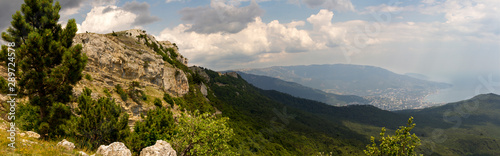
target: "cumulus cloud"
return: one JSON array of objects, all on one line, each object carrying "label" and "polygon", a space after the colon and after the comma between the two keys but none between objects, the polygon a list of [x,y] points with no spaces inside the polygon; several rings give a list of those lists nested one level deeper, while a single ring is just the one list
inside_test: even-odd
[{"label": "cumulus cloud", "polygon": [[186,25],[182,24],[172,29],[168,28],[162,31],[158,39],[161,40],[168,40],[176,43],[182,50],[184,55],[191,60],[194,64],[203,65],[210,65],[216,68],[226,68],[232,66],[246,64],[254,62],[260,62],[267,56],[275,56],[270,53],[283,54],[298,53],[321,48],[325,46],[313,41],[307,31],[296,28],[305,24],[305,21],[295,21],[283,24],[276,20],[268,23],[263,23],[260,17],[256,17],[253,22],[249,23],[247,27],[236,33],[213,33],[209,34],[199,33],[192,31],[186,31],[193,27],[193,25]]},{"label": "cumulus cloud", "polygon": [[137,15],[131,12],[126,11],[121,9],[116,6],[109,6],[105,7],[100,5],[99,7],[95,7],[87,14],[86,19],[82,22],[81,27],[81,32],[90,31],[88,32],[104,33],[108,33],[114,30],[120,30],[129,29],[133,27],[134,22],[137,17]]},{"label": "cumulus cloud", "polygon": [[86,19],[82,22],[80,32],[84,32],[86,31],[100,33],[110,33],[108,32],[135,28],[139,28],[143,25],[149,24],[158,21],[159,19],[158,17],[150,15],[149,6],[146,2],[141,3],[133,1],[125,3],[122,7],[118,7],[113,5],[105,6],[96,6],[87,14]]},{"label": "cumulus cloud", "polygon": [[255,18],[263,14],[263,11],[255,1],[252,1],[250,5],[243,7],[238,7],[237,3],[229,1],[212,0],[210,6],[211,7],[184,8],[179,12],[182,16],[181,20],[193,24],[187,31],[193,31],[197,33],[202,33],[204,34],[220,32],[231,33],[236,33],[246,28],[248,23],[254,22]]}]

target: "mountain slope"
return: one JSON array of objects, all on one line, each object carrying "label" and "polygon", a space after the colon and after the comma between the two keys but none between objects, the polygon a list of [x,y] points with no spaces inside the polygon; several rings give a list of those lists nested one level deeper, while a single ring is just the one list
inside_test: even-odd
[{"label": "mountain slope", "polygon": [[267,76],[281,79],[286,81],[295,82],[305,86],[321,90],[330,93],[346,95],[358,95],[372,101],[371,104],[383,109],[390,110],[396,110],[416,108],[421,108],[430,104],[424,101],[424,97],[440,89],[450,86],[447,84],[427,81],[414,78],[404,75],[397,74],[378,67],[358,65],[340,64],[332,65],[319,65],[297,66],[281,66],[258,69],[245,69],[239,71],[251,74]]},{"label": "mountain slope", "polygon": [[482,94],[471,99],[447,104],[442,106],[428,108],[420,110],[406,110],[398,113],[411,115],[415,117],[417,125],[415,132],[420,135],[423,143],[422,151],[427,154],[436,153],[444,155],[500,155],[500,96],[493,94]]},{"label": "mountain slope", "polygon": [[274,90],[292,95],[297,97],[304,98],[321,102],[336,106],[340,106],[354,104],[366,104],[371,102],[359,96],[351,95],[340,95],[329,93],[324,92],[320,90],[311,88],[301,85],[297,83],[284,81],[280,79],[264,76],[249,74],[242,72],[238,72],[239,75],[249,83],[259,88],[266,90]]}]

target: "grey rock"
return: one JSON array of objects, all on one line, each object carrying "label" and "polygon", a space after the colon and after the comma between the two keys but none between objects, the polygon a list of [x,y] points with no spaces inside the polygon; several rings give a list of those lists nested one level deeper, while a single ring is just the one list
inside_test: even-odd
[{"label": "grey rock", "polygon": [[131,156],[132,154],[131,152],[123,143],[119,142],[115,142],[113,143],[112,143],[108,146],[102,145],[99,147],[96,153],[96,155],[105,156]]},{"label": "grey rock", "polygon": [[64,138],[61,142],[57,143],[57,146],[61,146],[70,151],[74,149],[75,147],[74,143],[70,142],[65,139]]},{"label": "grey rock", "polygon": [[155,145],[144,148],[140,153],[140,156],[175,156],[177,155],[175,150],[173,149],[169,143],[162,140],[157,140],[157,141],[155,144]]}]

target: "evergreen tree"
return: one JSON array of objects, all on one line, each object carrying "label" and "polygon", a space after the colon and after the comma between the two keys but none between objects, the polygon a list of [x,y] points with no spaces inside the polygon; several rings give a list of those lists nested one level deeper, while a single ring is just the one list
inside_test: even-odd
[{"label": "evergreen tree", "polygon": [[[59,127],[63,120],[68,119],[70,115],[66,116],[57,116],[58,111],[62,111],[67,115],[69,110],[66,103],[70,101],[70,97],[72,94],[72,86],[82,78],[81,73],[87,62],[87,57],[81,52],[82,46],[78,45],[72,46],[72,41],[77,31],[76,23],[74,19],[70,19],[64,29],[57,23],[59,19],[59,12],[61,7],[57,1],[54,6],[53,0],[25,0],[25,2],[21,7],[21,11],[17,11],[13,16],[12,26],[2,33],[2,37],[6,42],[15,42],[15,62],[17,67],[16,74],[19,79],[17,84],[19,87],[18,94],[29,96],[29,105],[38,107],[39,125],[33,129],[38,132],[43,136],[49,136],[62,135],[53,129]],[[6,54],[5,49],[1,53]]]}]

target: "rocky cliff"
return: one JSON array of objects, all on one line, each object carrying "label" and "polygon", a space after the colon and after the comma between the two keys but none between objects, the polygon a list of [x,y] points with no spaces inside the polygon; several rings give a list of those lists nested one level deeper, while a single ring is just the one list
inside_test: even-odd
[{"label": "rocky cliff", "polygon": [[157,41],[152,35],[148,35],[145,31],[137,29],[130,30],[108,34],[83,33],[75,35],[74,44],[81,44],[83,47],[83,52],[88,56],[88,61],[83,73],[84,77],[74,88],[74,93],[76,97],[81,93],[84,87],[88,87],[94,90],[93,97],[105,97],[107,93],[103,90],[108,90],[117,103],[130,114],[132,119],[139,116],[141,112],[154,108],[152,104],[152,100],[147,100],[140,102],[133,100],[122,100],[118,94],[114,94],[115,86],[120,85],[126,90],[134,83],[140,85],[136,89],[146,94],[150,99],[163,97],[163,91],[173,96],[182,96],[189,92],[189,87],[187,73],[180,69],[174,65],[164,61],[164,57],[155,51],[154,45],[162,50],[169,49],[173,52],[164,52],[168,59],[175,60],[187,66],[187,59],[180,54],[176,45],[166,41]]}]

